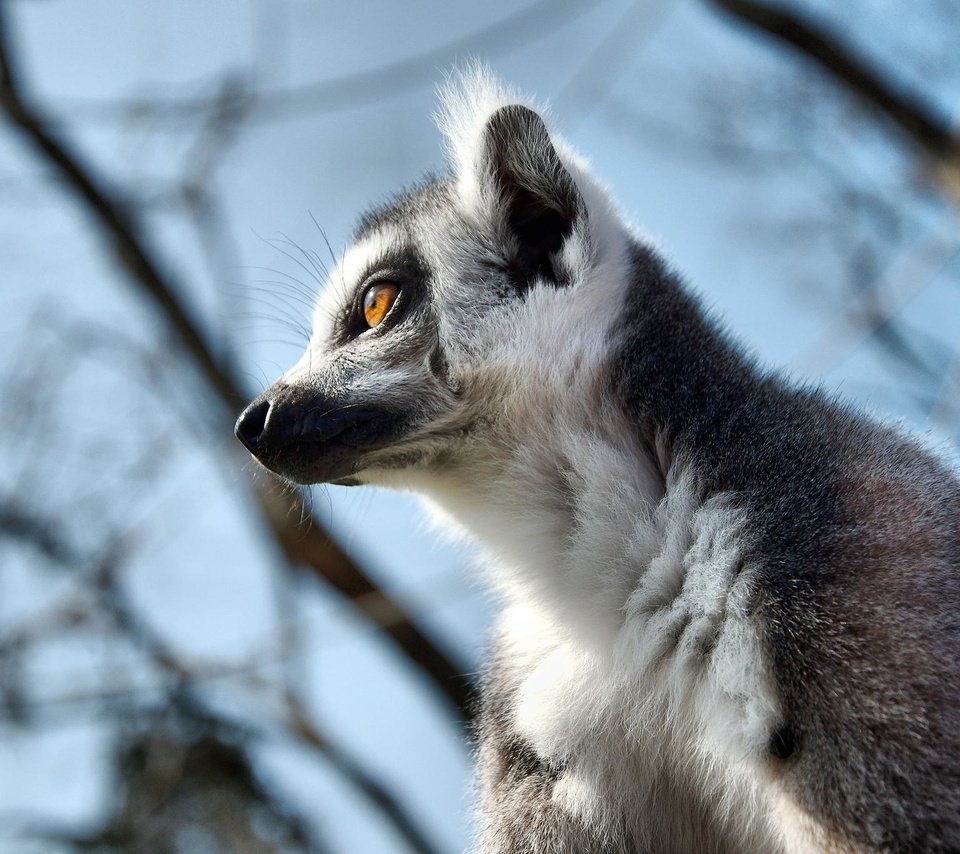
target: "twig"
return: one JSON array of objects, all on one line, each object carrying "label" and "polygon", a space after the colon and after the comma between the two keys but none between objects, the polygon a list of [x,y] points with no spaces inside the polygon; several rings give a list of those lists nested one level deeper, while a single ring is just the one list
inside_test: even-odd
[{"label": "twig", "polygon": [[818,374],[828,371],[899,312],[905,303],[931,282],[960,252],[960,245],[954,240],[934,231],[920,237],[909,251],[847,304],[843,310],[792,360],[793,368],[804,374]]},{"label": "twig", "polygon": [[7,14],[4,4],[0,4],[0,106],[10,122],[25,136],[84,202],[89,213],[93,215],[112,244],[116,258],[127,273],[156,303],[179,340],[224,403],[233,410],[244,400],[226,369],[214,360],[195,322],[184,309],[167,279],[149,252],[134,217],[114,200],[103,182],[96,177],[94,171],[67,142],[47,131],[42,117],[23,97],[12,59]]},{"label": "twig", "polygon": [[[98,567],[96,580],[102,606],[120,630],[149,655],[157,666],[175,680],[174,696],[180,695],[185,704],[216,723],[221,719],[210,711],[194,689],[193,673],[162,638],[140,618],[132,604],[128,601],[116,577],[117,557],[121,552],[114,548],[109,551]],[[342,749],[321,733],[311,721],[293,691],[288,687],[284,692],[289,729],[297,738],[322,754],[345,779],[379,810],[418,854],[436,854],[436,850],[386,787],[365,771]]]},{"label": "twig", "polygon": [[813,61],[856,96],[879,112],[903,131],[919,148],[933,165],[934,179],[956,201],[960,201],[960,138],[950,124],[917,94],[880,75],[853,47],[815,23],[781,7],[752,0],[707,0],[713,5],[726,11],[741,21],[788,44]]},{"label": "twig", "polygon": [[0,538],[6,537],[30,545],[47,559],[61,567],[77,565],[82,560],[77,551],[53,531],[47,520],[42,519],[24,508],[22,501],[6,499],[0,502]]},{"label": "twig", "polygon": [[349,755],[322,735],[310,721],[303,707],[295,696],[288,692],[286,699],[289,726],[299,739],[309,745],[319,753],[346,779],[385,815],[404,840],[419,854],[437,854],[438,850],[430,841],[389,790],[373,777]]}]

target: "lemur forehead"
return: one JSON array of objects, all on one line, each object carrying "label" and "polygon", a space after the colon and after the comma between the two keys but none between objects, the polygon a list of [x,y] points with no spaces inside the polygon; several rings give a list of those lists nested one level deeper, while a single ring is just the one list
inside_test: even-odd
[{"label": "lemur forehead", "polygon": [[369,237],[379,231],[391,228],[407,228],[415,222],[435,216],[441,212],[450,208],[451,194],[451,179],[446,176],[427,175],[415,185],[406,188],[395,195],[385,203],[368,211],[362,216],[354,233],[354,241],[360,241]]}]

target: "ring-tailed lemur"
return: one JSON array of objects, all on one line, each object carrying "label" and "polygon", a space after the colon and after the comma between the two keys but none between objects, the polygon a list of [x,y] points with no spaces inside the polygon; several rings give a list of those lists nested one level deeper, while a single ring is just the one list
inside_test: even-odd
[{"label": "ring-tailed lemur", "polygon": [[504,603],[487,672],[479,736],[480,852],[587,852],[960,851],[960,483],[916,441],[871,422],[823,393],[796,387],[760,369],[715,326],[660,256],[619,216],[605,189],[536,112],[481,72],[447,94],[442,122],[452,154],[452,174],[427,180],[364,218],[317,308],[312,340],[302,360],[255,400],[237,421],[236,434],[264,465],[296,482],[370,483],[416,490],[485,545],[492,580]]}]

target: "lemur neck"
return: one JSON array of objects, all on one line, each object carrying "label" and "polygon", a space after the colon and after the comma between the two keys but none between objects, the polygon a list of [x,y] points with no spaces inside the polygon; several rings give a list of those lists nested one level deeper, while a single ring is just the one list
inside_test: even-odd
[{"label": "lemur neck", "polygon": [[590,423],[576,423],[564,413],[555,413],[542,432],[525,440],[511,439],[509,458],[472,473],[472,480],[431,490],[434,500],[483,545],[494,586],[509,603],[540,605],[558,624],[581,627],[587,634],[609,637],[619,626],[626,600],[644,566],[655,554],[639,550],[629,535],[640,518],[649,517],[664,492],[664,482],[652,456],[644,451],[627,418],[604,401]]},{"label": "lemur neck", "polygon": [[[612,288],[590,318],[583,311],[564,331],[566,345],[550,353],[534,383],[498,404],[506,410],[494,432],[438,490],[429,490],[435,500],[487,547],[496,585],[509,600],[540,603],[566,624],[584,623],[594,630],[617,629],[626,600],[648,566],[666,546],[674,526],[683,526],[701,499],[692,466],[700,424],[723,425],[725,407],[737,404],[737,388],[758,385],[750,365],[707,321],[695,300],[686,294],[651,251],[636,244],[622,289]],[[600,334],[594,325],[599,316],[618,319]],[[484,457],[489,446],[498,449],[495,458]],[[664,507],[676,518],[666,518]]]},{"label": "lemur neck", "polygon": [[[622,619],[626,599],[649,563],[657,556],[667,532],[651,522],[669,484],[676,480],[669,448],[659,440],[662,426],[655,418],[636,419],[632,397],[622,394],[619,354],[628,347],[642,348],[648,322],[685,329],[670,302],[675,284],[665,280],[654,256],[639,252],[623,281],[597,283],[599,292],[564,297],[551,318],[549,334],[534,329],[531,335],[554,335],[554,347],[541,342],[524,370],[525,381],[495,400],[499,416],[426,491],[437,503],[486,547],[495,585],[509,601],[542,605],[563,625],[584,625],[592,633],[615,631]],[[646,361],[650,370],[661,374],[682,369],[673,359]],[[630,313],[639,326],[623,323],[624,306],[636,298],[637,306]],[[606,329],[596,328],[602,318],[611,318]],[[681,305],[696,315],[693,301]],[[653,375],[645,382],[663,382]]]}]

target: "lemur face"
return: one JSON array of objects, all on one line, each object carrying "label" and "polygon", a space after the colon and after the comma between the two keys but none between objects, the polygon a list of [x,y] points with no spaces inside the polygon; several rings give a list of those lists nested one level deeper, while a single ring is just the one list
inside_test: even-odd
[{"label": "lemur face", "polygon": [[554,144],[540,115],[525,106],[505,101],[503,90],[471,86],[466,96],[472,103],[447,103],[446,128],[456,162],[452,176],[427,181],[362,219],[353,244],[331,276],[316,310],[311,342],[301,360],[262,394],[239,417],[235,434],[263,465],[298,483],[330,482],[348,484],[383,481],[400,469],[445,467],[502,416],[500,403],[526,382],[536,382],[537,362],[550,359],[551,335],[558,335],[560,307],[585,281],[599,258],[595,222],[608,211],[589,214],[582,191],[599,192],[561,143]]},{"label": "lemur face", "polygon": [[441,340],[441,319],[447,310],[441,283],[444,277],[431,244],[451,227],[443,208],[450,191],[444,182],[432,181],[405,194],[388,207],[364,219],[352,245],[331,275],[314,313],[311,341],[301,360],[252,403],[237,423],[237,435],[262,464],[299,483],[328,482],[357,483],[372,469],[396,468],[419,463],[427,453],[437,452],[445,437],[465,428],[462,395],[448,360],[449,344]]}]

